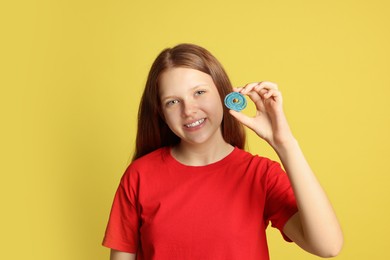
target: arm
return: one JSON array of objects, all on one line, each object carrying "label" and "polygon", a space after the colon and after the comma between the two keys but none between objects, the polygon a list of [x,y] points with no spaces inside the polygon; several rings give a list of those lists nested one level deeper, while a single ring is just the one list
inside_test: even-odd
[{"label": "arm", "polygon": [[136,255],[134,254],[123,252],[112,249],[111,248],[110,259],[111,260],[134,260],[136,259]]},{"label": "arm", "polygon": [[324,257],[329,257],[337,255],[341,250],[343,242],[343,235],[338,221],[330,202],[311,169],[302,152],[290,129],[282,107],[282,96],[278,89],[276,84],[269,82],[247,84],[244,88],[240,88],[234,90],[248,95],[255,104],[257,109],[257,114],[253,117],[249,117],[245,115],[234,111],[230,111],[232,115],[245,125],[253,130],[259,136],[265,140],[271,145],[278,155],[289,177],[296,198],[299,211],[287,221],[283,230],[288,237],[305,250],[316,255]]},{"label": "arm", "polygon": [[283,230],[286,235],[304,249],[319,256],[326,257],[336,256],[340,252],[343,242],[343,237],[340,226],[332,207],[324,191],[307,163],[301,150],[297,142],[294,141],[282,149],[278,149],[277,152],[288,175],[290,180],[296,197],[299,210],[286,224]]}]

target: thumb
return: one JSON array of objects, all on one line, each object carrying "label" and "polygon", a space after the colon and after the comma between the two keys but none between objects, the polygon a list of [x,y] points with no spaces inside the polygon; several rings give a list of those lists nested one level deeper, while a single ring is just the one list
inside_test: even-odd
[{"label": "thumb", "polygon": [[246,126],[252,129],[253,119],[248,116],[244,114],[233,110],[229,110],[229,113],[241,123]]}]

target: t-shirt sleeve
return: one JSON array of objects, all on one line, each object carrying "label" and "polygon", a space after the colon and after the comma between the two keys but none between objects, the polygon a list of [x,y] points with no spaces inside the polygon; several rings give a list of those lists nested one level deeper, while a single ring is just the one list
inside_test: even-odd
[{"label": "t-shirt sleeve", "polygon": [[115,195],[108,223],[102,245],[119,251],[131,253],[136,253],[139,242],[139,216],[137,212],[137,192],[136,185],[137,183],[136,174],[131,172],[130,168],[128,168],[121,180]]},{"label": "t-shirt sleeve", "polygon": [[291,242],[291,241],[283,232],[284,226],[289,219],[298,211],[296,202],[295,198],[290,182],[286,173],[284,172],[279,163],[273,162],[270,166],[267,174],[266,189],[266,197],[264,219],[267,225],[270,221],[273,227],[275,227],[280,230],[285,240]]}]

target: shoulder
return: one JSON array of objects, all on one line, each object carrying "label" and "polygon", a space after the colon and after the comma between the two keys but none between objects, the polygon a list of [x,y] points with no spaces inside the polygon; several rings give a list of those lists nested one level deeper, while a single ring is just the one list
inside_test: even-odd
[{"label": "shoulder", "polygon": [[168,154],[169,156],[169,147],[163,147],[156,150],[137,159],[131,163],[129,167],[135,167],[135,168],[147,166],[151,166],[159,164],[166,162],[167,156]]},{"label": "shoulder", "polygon": [[265,169],[271,169],[275,167],[280,167],[280,163],[272,160],[266,157],[250,153],[250,152],[237,148],[236,147],[235,152],[234,160],[242,164],[246,164],[250,166],[258,168],[259,167]]},{"label": "shoulder", "polygon": [[169,154],[169,147],[162,147],[131,162],[126,169],[124,174],[122,178],[126,180],[130,178],[132,179],[136,178],[137,180],[141,174],[145,174],[150,173],[157,172],[165,167],[168,162],[167,158]]}]

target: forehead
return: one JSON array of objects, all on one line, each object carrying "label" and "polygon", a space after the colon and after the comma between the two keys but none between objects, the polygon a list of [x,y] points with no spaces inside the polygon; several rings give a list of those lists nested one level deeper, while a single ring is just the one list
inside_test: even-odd
[{"label": "forehead", "polygon": [[193,88],[199,85],[210,85],[215,86],[213,80],[210,75],[195,69],[180,67],[174,67],[176,68],[171,68],[161,73],[158,80],[159,90],[160,94],[170,91],[179,90],[184,90],[189,88]]},{"label": "forehead", "polygon": [[175,67],[166,70],[162,72],[159,78],[159,82],[160,84],[169,83],[174,83],[179,81],[183,82],[187,81],[189,83],[193,81],[204,80],[212,80],[211,76],[201,71],[194,69],[182,67]]}]

